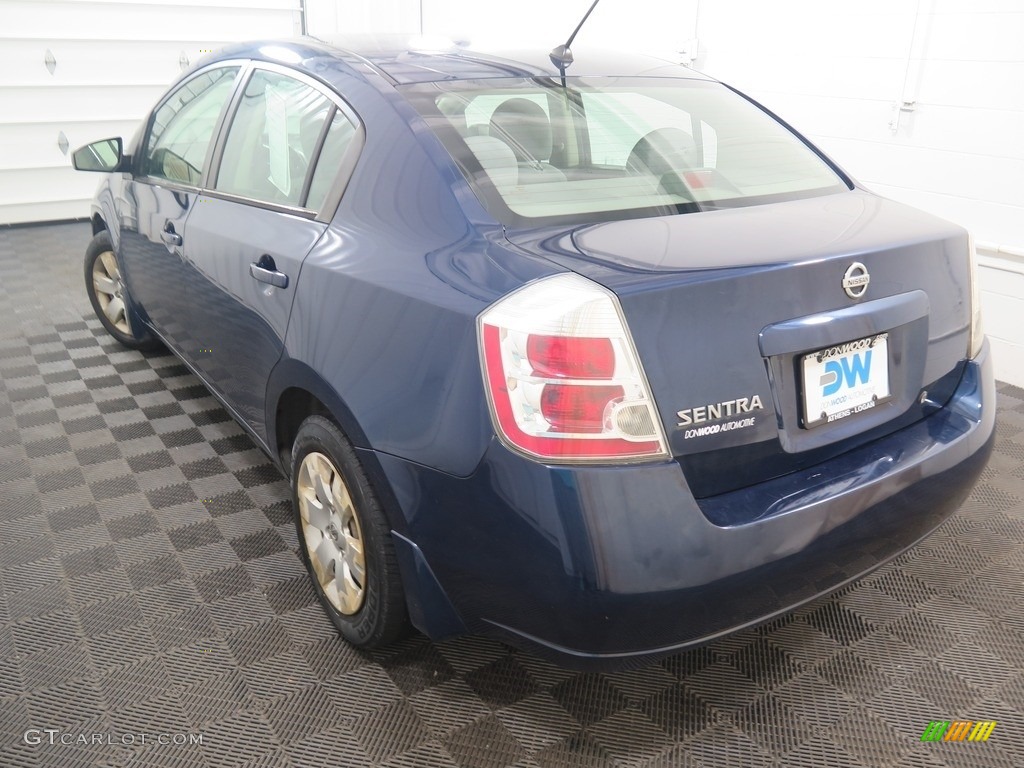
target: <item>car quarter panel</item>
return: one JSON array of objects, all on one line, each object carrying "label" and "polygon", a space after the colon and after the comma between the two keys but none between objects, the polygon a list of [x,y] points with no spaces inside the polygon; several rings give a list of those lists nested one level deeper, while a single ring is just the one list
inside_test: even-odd
[{"label": "car quarter panel", "polygon": [[[336,78],[335,85],[359,115],[366,132],[364,148],[331,226],[303,262],[286,339],[286,360],[298,361],[319,374],[358,421],[367,446],[458,475],[470,474],[482,455],[493,431],[483,392],[476,342],[476,315],[490,303],[529,280],[561,271],[545,259],[515,251],[503,240],[500,227],[470,221],[451,186],[458,176],[449,159],[429,152],[433,136],[419,142],[414,129],[382,90],[356,79]],[[270,419],[275,403],[267,402]]]}]

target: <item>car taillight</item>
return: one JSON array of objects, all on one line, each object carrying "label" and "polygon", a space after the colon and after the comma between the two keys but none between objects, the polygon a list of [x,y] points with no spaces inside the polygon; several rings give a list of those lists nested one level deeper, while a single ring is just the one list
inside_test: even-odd
[{"label": "car taillight", "polygon": [[563,274],[534,282],[507,296],[483,312],[479,318],[479,332],[485,383],[496,431],[512,447],[535,458],[557,462],[614,462],[642,460],[667,456],[665,440],[648,385],[615,296],[602,287],[576,274]]},{"label": "car taillight", "polygon": [[969,260],[969,284],[971,300],[970,331],[969,337],[968,357],[973,360],[981,353],[985,338],[982,322],[981,305],[981,296],[977,260],[977,254],[973,236],[969,236],[968,240]]}]

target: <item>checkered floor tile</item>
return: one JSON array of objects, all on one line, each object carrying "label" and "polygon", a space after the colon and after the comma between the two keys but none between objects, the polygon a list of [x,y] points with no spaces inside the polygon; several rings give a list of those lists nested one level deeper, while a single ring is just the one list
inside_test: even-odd
[{"label": "checkered floor tile", "polygon": [[[348,766],[498,767],[615,766],[923,766],[1020,766],[1024,746],[1024,390],[1000,385],[997,452],[975,492],[960,512],[924,544],[857,584],[777,621],[630,672],[580,675],[490,641],[471,638],[435,644],[416,636],[383,653],[360,654],[341,642],[316,603],[296,553],[286,484],[238,427],[174,357],[125,351],[106,337],[90,310],[82,285],[82,255],[90,234],[87,224],[0,229],[0,641],[0,766],[174,766],[193,768]],[[997,720],[987,743],[924,743],[919,738],[930,720]]]}]

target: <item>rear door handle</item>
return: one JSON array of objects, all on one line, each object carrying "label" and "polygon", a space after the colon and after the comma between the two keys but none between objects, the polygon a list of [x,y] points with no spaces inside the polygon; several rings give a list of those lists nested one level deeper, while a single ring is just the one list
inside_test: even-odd
[{"label": "rear door handle", "polygon": [[249,269],[250,275],[257,280],[280,288],[287,288],[289,280],[287,275],[277,270],[272,258],[265,254],[259,261],[250,264]]},{"label": "rear door handle", "polygon": [[183,241],[182,237],[174,231],[173,223],[168,222],[163,230],[160,234],[161,238],[165,245],[170,246],[181,246]]}]

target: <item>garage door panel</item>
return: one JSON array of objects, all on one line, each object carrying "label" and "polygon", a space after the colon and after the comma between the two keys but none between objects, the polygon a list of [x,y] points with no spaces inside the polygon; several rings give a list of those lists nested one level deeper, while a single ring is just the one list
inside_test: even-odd
[{"label": "garage door panel", "polygon": [[[70,156],[60,151],[57,139],[63,131],[70,150],[96,139],[119,135],[127,140],[183,68],[231,42],[257,38],[292,37],[300,32],[300,0],[80,0],[0,0],[0,223],[13,223],[88,215],[90,199],[98,181],[96,175],[75,173],[70,166]],[[51,67],[47,66],[47,51],[52,54]]]},{"label": "garage door panel", "polygon": [[[122,137],[127,143],[135,131],[137,121],[115,121],[99,120],[94,122],[77,121],[72,123],[65,123],[58,127],[51,124],[19,124],[6,126],[0,134],[0,170],[31,169],[66,167],[70,164],[71,151],[92,141],[117,136]],[[64,155],[59,146],[59,137],[62,130],[68,142],[68,152]]]},{"label": "garage door panel", "polygon": [[0,88],[0,99],[5,106],[0,122],[0,127],[13,122],[20,123],[53,124],[58,131],[65,125],[97,114],[100,109],[111,118],[141,120],[166,89],[169,83],[159,86],[143,86],[133,85],[94,87],[59,86],[44,88]]},{"label": "garage door panel", "polygon": [[83,216],[88,215],[89,202],[100,180],[99,175],[75,172],[69,165],[65,167],[0,170],[0,205],[16,203],[26,198],[37,201],[71,200],[78,199],[83,200]]},{"label": "garage door panel", "polygon": [[7,39],[70,40],[92,40],[101,35],[106,41],[141,40],[196,39],[197,33],[212,40],[237,38],[239,28],[244,28],[250,37],[293,35],[297,7],[293,4],[274,8],[241,6],[229,7],[190,5],[183,11],[181,4],[135,2],[131,3],[82,2],[60,3],[14,0],[4,4],[2,23]]},{"label": "garage door panel", "polygon": [[[5,40],[0,49],[0,86],[38,86],[71,85],[77,86],[120,85],[125,81],[125,69],[130,67],[132,81],[137,84],[162,85],[176,77],[181,71],[179,60],[183,51],[193,63],[206,49],[215,46],[208,40],[171,40],[160,42],[121,41],[100,46],[95,40],[34,40]],[[52,74],[46,66],[47,51],[52,53],[55,64]],[[216,47],[221,47],[224,42],[216,41]]]}]

